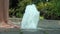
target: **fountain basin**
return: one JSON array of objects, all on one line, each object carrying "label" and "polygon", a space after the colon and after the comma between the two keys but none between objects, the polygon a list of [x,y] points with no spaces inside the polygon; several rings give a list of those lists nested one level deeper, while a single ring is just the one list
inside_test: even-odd
[{"label": "fountain basin", "polygon": [[[10,28],[10,29],[4,29],[4,28],[2,29],[2,28],[0,28],[0,33],[3,34],[5,33],[5,34],[19,34],[20,32],[19,30],[21,30],[22,34],[60,34],[60,20],[41,20],[39,21],[37,29],[32,29],[30,30],[30,29],[25,29],[24,31],[23,29],[14,29],[14,28]],[[13,23],[17,25],[20,25],[21,19],[20,18],[10,18],[10,19]],[[3,30],[5,30],[5,31],[3,31]],[[15,21],[17,21],[15,22]],[[5,32],[3,33],[3,32]],[[56,27],[55,26],[56,26]],[[2,31],[1,31],[2,30]],[[6,31],[7,30],[7,31]],[[9,30],[10,30],[10,31]],[[8,33],[7,33],[8,32]]]},{"label": "fountain basin", "polygon": [[37,29],[27,29],[29,30],[25,29],[24,31],[24,29],[20,30],[24,33],[22,34],[60,34],[60,20],[40,20],[38,24],[38,25]]}]

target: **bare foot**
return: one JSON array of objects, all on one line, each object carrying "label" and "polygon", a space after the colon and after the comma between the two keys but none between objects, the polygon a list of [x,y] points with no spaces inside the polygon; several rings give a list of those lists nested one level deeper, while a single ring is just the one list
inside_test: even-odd
[{"label": "bare foot", "polygon": [[1,22],[0,27],[3,28],[7,28],[11,26],[3,22]]},{"label": "bare foot", "polygon": [[1,28],[19,28],[19,26],[12,24],[12,22],[10,20],[8,24],[4,22],[3,21],[0,25]]},{"label": "bare foot", "polygon": [[16,28],[20,28],[20,27],[12,23],[13,22],[9,20],[8,24],[13,27]]}]

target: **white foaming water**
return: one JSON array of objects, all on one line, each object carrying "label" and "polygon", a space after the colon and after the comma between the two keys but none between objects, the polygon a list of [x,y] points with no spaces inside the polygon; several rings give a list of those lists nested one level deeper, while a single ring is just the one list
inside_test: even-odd
[{"label": "white foaming water", "polygon": [[23,18],[21,24],[21,29],[37,29],[37,27],[39,19],[39,14],[40,14],[37,9],[35,5],[33,4],[31,5],[27,5],[26,8]]}]

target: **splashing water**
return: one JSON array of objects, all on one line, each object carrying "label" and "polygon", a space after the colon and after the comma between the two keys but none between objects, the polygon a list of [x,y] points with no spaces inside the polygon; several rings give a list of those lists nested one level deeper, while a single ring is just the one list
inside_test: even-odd
[{"label": "splashing water", "polygon": [[27,5],[26,8],[23,18],[21,24],[21,29],[36,29],[38,24],[39,18],[39,14],[38,10],[37,10],[35,5],[33,4],[31,5]]}]

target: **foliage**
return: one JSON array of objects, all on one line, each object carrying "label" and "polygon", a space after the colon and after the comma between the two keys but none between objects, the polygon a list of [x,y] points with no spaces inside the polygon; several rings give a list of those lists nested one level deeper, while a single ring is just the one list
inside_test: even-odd
[{"label": "foliage", "polygon": [[12,9],[10,7],[10,16],[12,12],[15,17],[20,17],[18,18],[22,17],[23,14],[25,10],[26,5],[31,4],[33,2],[30,0],[18,0],[18,2],[17,7]]},{"label": "foliage", "polygon": [[[12,16],[12,15],[16,17],[20,17],[19,18],[23,16],[23,14],[25,11],[26,5],[28,5],[34,3],[36,3],[34,4],[38,7],[37,8],[40,12],[41,13],[43,14],[41,15],[45,17],[43,18],[54,19],[60,19],[58,18],[60,15],[60,0],[49,0],[48,2],[45,0],[39,0],[33,1],[35,0],[31,1],[33,0],[18,0],[18,2],[16,6],[14,7],[12,7],[10,6],[10,14],[8,15]],[[12,0],[11,1],[10,5],[12,4]],[[11,10],[11,8],[12,8],[12,9]]]},{"label": "foliage", "polygon": [[[59,8],[60,4],[60,1],[58,0],[53,0],[49,2],[39,2],[37,6],[37,7],[40,12],[44,12],[43,13],[42,15],[45,16],[43,15],[44,13],[46,18],[51,19],[60,19],[58,18],[60,15],[60,6]],[[47,16],[46,17],[46,15],[47,15]]]}]

